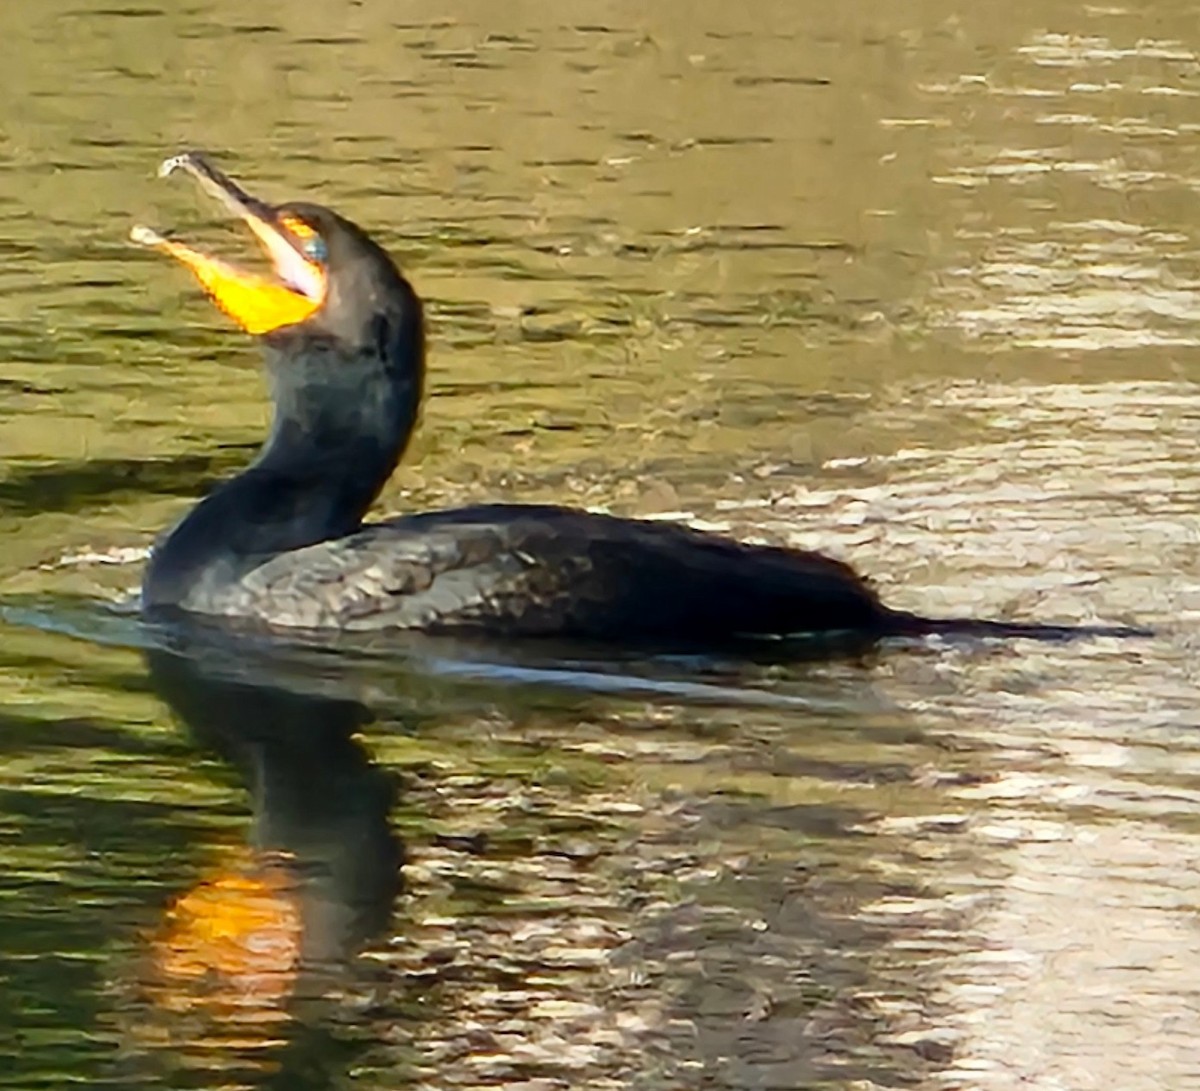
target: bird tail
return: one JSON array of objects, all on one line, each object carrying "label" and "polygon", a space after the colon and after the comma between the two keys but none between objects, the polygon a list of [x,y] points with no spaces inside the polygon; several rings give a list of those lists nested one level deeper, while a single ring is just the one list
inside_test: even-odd
[{"label": "bird tail", "polygon": [[1154,631],[1143,627],[1114,625],[1077,625],[1010,622],[959,617],[931,618],[902,611],[888,611],[883,622],[883,636],[921,636],[938,635],[969,638],[1020,638],[1047,641],[1063,641],[1101,637],[1134,638],[1153,637]]}]

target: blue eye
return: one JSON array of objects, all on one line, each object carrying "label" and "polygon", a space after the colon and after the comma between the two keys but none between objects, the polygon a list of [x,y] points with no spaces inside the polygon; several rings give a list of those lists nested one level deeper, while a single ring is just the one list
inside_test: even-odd
[{"label": "blue eye", "polygon": [[324,263],[328,257],[327,247],[325,242],[320,236],[314,235],[303,242],[303,247],[306,255],[315,263]]},{"label": "blue eye", "polygon": [[310,224],[294,214],[284,213],[280,219],[281,225],[291,235],[292,239],[309,261],[315,264],[324,264],[329,257],[326,243]]}]

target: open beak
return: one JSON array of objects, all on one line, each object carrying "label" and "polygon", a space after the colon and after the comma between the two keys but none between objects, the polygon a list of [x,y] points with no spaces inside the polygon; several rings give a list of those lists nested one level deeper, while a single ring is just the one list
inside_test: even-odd
[{"label": "open beak", "polygon": [[133,242],[158,249],[179,260],[192,271],[215,304],[250,334],[259,335],[309,319],[322,305],[328,284],[324,268],[308,259],[301,247],[301,239],[282,221],[271,206],[253,197],[197,153],[187,152],[164,160],[158,171],[162,178],[181,169],[196,179],[202,188],[250,226],[272,261],[279,283],[235,267],[139,224],[129,232]]}]

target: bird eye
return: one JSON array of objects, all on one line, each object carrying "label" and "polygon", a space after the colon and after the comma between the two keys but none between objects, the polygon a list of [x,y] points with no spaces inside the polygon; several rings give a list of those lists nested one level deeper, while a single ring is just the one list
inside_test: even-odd
[{"label": "bird eye", "polygon": [[327,260],[328,252],[325,242],[319,235],[313,235],[312,237],[305,240],[303,246],[306,255],[315,263],[323,263]]},{"label": "bird eye", "polygon": [[282,220],[283,224],[292,235],[299,241],[301,248],[308,259],[314,263],[321,264],[327,260],[328,254],[327,247],[324,241],[309,224],[294,216],[284,216]]}]

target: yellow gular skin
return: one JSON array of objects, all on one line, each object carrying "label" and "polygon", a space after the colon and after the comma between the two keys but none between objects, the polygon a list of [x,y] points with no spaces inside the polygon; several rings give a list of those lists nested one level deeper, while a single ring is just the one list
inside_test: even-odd
[{"label": "yellow gular skin", "polygon": [[303,322],[314,314],[321,304],[272,281],[238,269],[214,258],[209,257],[173,240],[163,239],[157,243],[158,248],[174,257],[191,270],[216,306],[252,335],[261,335],[283,327]]}]

